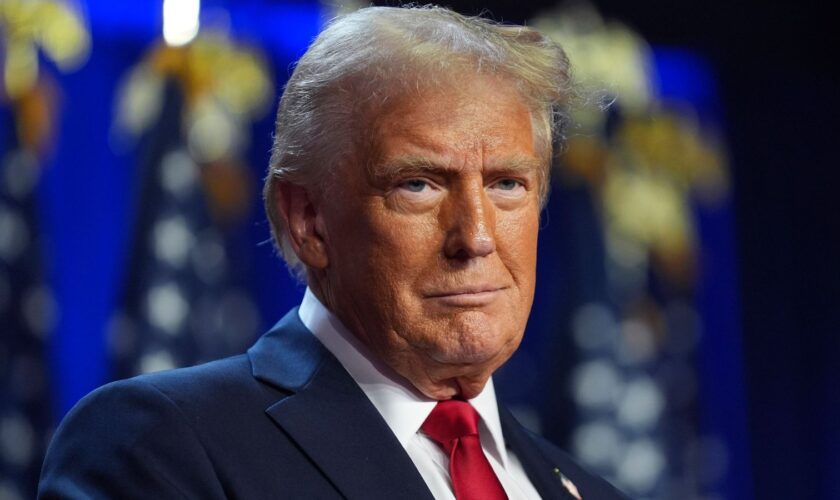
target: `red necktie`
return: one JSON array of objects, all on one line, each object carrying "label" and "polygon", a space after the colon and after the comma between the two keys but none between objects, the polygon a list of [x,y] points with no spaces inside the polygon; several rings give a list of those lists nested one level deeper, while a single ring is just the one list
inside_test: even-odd
[{"label": "red necktie", "polygon": [[507,500],[507,495],[482,450],[478,433],[478,413],[469,403],[459,400],[439,401],[421,428],[429,437],[440,445],[450,457],[449,469],[456,500]]}]

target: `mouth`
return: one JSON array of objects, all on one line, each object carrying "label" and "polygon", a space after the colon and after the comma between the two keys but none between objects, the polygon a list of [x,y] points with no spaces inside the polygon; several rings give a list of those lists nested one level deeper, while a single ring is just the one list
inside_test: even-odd
[{"label": "mouth", "polygon": [[481,285],[477,286],[468,286],[436,291],[426,294],[424,298],[428,299],[443,305],[459,307],[479,307],[488,305],[498,298],[507,287],[494,286],[490,285]]}]

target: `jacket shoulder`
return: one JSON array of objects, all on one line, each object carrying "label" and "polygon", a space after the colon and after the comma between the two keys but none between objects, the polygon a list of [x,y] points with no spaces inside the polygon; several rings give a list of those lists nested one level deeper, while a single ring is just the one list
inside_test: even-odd
[{"label": "jacket shoulder", "polygon": [[154,390],[167,398],[186,414],[214,412],[238,403],[242,405],[253,405],[255,400],[272,401],[276,399],[276,393],[269,394],[266,386],[258,382],[251,374],[251,365],[247,355],[243,354],[191,367],[170,370],[143,375],[104,386],[103,390],[123,391],[144,387],[148,390]]},{"label": "jacket shoulder", "polygon": [[206,446],[207,415],[224,414],[230,405],[266,390],[250,376],[250,364],[245,354],[193,367],[149,374],[110,383],[95,390],[78,402],[62,421],[49,447],[42,470],[38,498],[120,498],[147,497],[155,493],[164,497],[219,498],[224,496]]}]

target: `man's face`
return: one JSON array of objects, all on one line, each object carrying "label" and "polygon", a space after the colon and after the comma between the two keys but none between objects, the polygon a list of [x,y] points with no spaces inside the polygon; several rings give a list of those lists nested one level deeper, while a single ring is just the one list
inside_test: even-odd
[{"label": "man's face", "polygon": [[363,159],[340,166],[333,186],[319,203],[317,225],[323,231],[328,263],[318,279],[322,300],[379,358],[431,398],[472,397],[482,390],[489,376],[514,353],[520,342],[533,300],[540,205],[539,194],[543,161],[535,144],[530,113],[515,89],[504,80],[478,76],[453,90],[430,90],[402,98],[374,117],[366,141],[370,143]]}]

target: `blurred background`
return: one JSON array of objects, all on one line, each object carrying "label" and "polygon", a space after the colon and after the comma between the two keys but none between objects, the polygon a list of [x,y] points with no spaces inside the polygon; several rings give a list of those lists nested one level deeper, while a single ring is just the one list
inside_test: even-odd
[{"label": "blurred background", "polygon": [[[522,348],[495,377],[498,391],[527,425],[553,440],[636,499],[840,499],[840,257],[836,183],[838,83],[829,42],[829,13],[807,3],[664,2],[488,0],[444,3],[460,12],[538,27],[567,48],[581,89],[565,154],[554,167],[552,194],[542,222],[537,298]],[[32,498],[45,447],[55,426],[77,400],[102,383],[135,374],[188,365],[242,351],[300,300],[303,291],[273,253],[260,195],[278,96],[294,62],[329,18],[359,5],[277,0],[142,0],[132,1],[0,0],[0,499]]]}]

